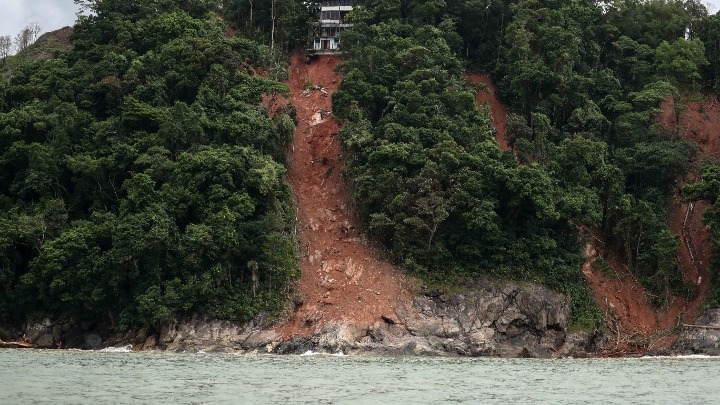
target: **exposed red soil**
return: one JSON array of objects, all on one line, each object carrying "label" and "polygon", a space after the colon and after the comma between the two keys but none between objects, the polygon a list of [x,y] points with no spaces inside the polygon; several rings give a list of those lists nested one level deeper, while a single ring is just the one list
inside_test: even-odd
[{"label": "exposed red soil", "polygon": [[465,76],[467,80],[476,85],[484,85],[483,89],[476,94],[476,104],[480,107],[488,105],[493,125],[496,130],[496,138],[500,148],[504,151],[508,151],[511,149],[507,138],[506,127],[506,121],[508,113],[505,107],[496,96],[496,89],[489,74],[470,73],[466,73]]},{"label": "exposed red soil", "polygon": [[[708,266],[711,259],[712,247],[709,237],[709,231],[702,221],[703,214],[710,205],[708,201],[699,201],[692,203],[682,203],[680,195],[675,194],[675,203],[669,221],[672,229],[681,237],[681,246],[679,254],[684,271],[685,281],[698,286],[698,296],[691,304],[691,309],[696,312],[709,285]],[[663,127],[688,142],[698,146],[698,152],[694,159],[696,164],[700,159],[720,159],[720,105],[714,95],[710,95],[702,102],[686,102],[684,111],[680,112],[678,121],[678,115],[675,110],[675,100],[670,96],[663,105],[660,122]],[[697,172],[692,172],[687,178],[678,180],[678,188],[689,182],[695,181],[698,177]]]},{"label": "exposed red soil", "polygon": [[[340,143],[336,138],[339,128],[331,113],[331,96],[337,89],[342,78],[333,70],[341,60],[336,57],[323,57],[307,65],[299,54],[292,58],[290,86],[299,121],[289,157],[289,179],[294,191],[297,204],[302,276],[298,286],[303,299],[288,322],[276,330],[286,337],[313,334],[329,323],[344,322],[366,327],[393,315],[394,308],[409,303],[411,296],[403,275],[380,257],[363,239],[357,229],[347,188],[340,175],[342,171],[342,152]],[[606,313],[609,327],[608,334],[614,344],[607,349],[607,354],[630,354],[650,349],[661,350],[669,347],[674,340],[673,329],[696,316],[708,285],[707,269],[711,251],[707,229],[702,223],[702,215],[708,203],[681,204],[678,195],[667,222],[682,241],[677,255],[687,283],[698,285],[696,297],[690,302],[674,296],[666,308],[656,310],[648,300],[648,294],[625,267],[619,249],[607,248],[601,239],[595,236],[585,249],[586,261],[581,269],[593,288],[596,301]],[[671,101],[665,102],[660,119],[661,124],[699,147],[698,157],[720,158],[720,106],[714,99],[704,103],[688,103],[688,109],[681,115],[679,126]],[[476,97],[477,106],[488,105],[501,149],[509,150],[505,126],[507,110],[497,98],[490,76],[486,74],[466,74],[468,81],[486,86]],[[282,103],[267,98],[264,103],[274,112]],[[600,257],[609,265],[609,271],[602,271],[596,264]],[[326,94],[318,90],[305,91],[307,85],[322,87]]]},{"label": "exposed red soil", "polygon": [[675,111],[675,101],[671,96],[661,105],[662,111],[660,118],[661,125],[666,129],[681,137],[686,141],[697,145],[699,149],[699,156],[705,156],[720,159],[720,114],[720,104],[714,95],[708,95],[703,102],[683,102],[686,108],[680,112],[680,125],[678,125],[677,115]]},{"label": "exposed red soil", "polygon": [[[706,201],[683,203],[680,195],[676,193],[668,218],[669,227],[681,239],[677,257],[686,284],[697,286],[694,298],[688,301],[680,297],[673,297],[667,307],[655,311],[648,301],[647,293],[624,267],[617,249],[604,249],[604,244],[596,238],[586,248],[585,254],[587,259],[583,267],[583,273],[594,288],[596,300],[609,316],[612,332],[616,333],[615,346],[607,350],[617,353],[625,353],[629,350],[666,349],[673,343],[676,337],[673,329],[685,323],[691,323],[697,315],[709,286],[708,269],[712,250],[707,228],[702,222],[702,215],[709,205]],[[704,158],[720,159],[720,106],[714,96],[703,102],[689,102],[685,111],[675,112],[675,99],[669,98],[662,104],[658,123],[666,130],[697,146],[698,150],[695,161]],[[604,258],[610,266],[611,274],[605,274],[594,265],[599,256]],[[696,179],[696,173],[690,173],[687,178],[679,179],[676,184],[678,191],[685,184]]]},{"label": "exposed red soil", "polygon": [[[285,338],[297,335],[309,336],[320,331],[327,324],[341,322],[367,327],[385,318],[395,319],[395,307],[409,303],[412,297],[402,273],[381,258],[380,254],[367,244],[358,229],[347,187],[341,176],[343,168],[341,143],[337,138],[339,125],[333,118],[331,110],[331,96],[338,88],[342,78],[333,70],[342,60],[334,56],[323,56],[307,65],[302,54],[295,54],[292,59],[289,85],[293,103],[297,110],[298,123],[288,157],[289,167],[288,178],[295,196],[300,247],[302,276],[299,282],[299,292],[302,298],[288,322],[276,329]],[[273,111],[277,107],[274,102],[270,102]],[[311,90],[306,90],[310,85],[315,87]]]},{"label": "exposed red soil", "polygon": [[[625,267],[623,260],[618,253],[618,249],[606,249],[604,243],[599,238],[593,238],[593,242],[586,245],[584,253],[586,260],[582,267],[583,274],[593,288],[595,300],[606,315],[606,333],[610,343],[603,354],[616,355],[625,355],[650,350],[666,350],[674,340],[671,330],[681,325],[688,312],[688,303],[680,297],[673,297],[666,308],[656,310],[650,302],[646,291]],[[609,269],[603,270],[597,266],[597,259],[603,259]]]},{"label": "exposed red soil", "polygon": [[[669,306],[662,311],[656,311],[651,304],[643,288],[623,265],[622,259],[615,249],[607,249],[600,237],[582,229],[582,232],[592,238],[592,242],[585,247],[586,260],[582,267],[582,272],[593,288],[595,300],[605,313],[609,329],[607,333],[614,343],[607,353],[619,355],[629,355],[648,348],[659,349],[668,347],[673,341],[672,337],[668,338],[664,332],[676,327],[687,303],[681,299],[675,297]],[[497,140],[502,150],[510,150],[506,130],[507,110],[495,95],[496,91],[489,74],[467,73],[466,77],[472,84],[481,84],[485,87],[476,95],[476,102],[479,107],[488,105],[496,132]],[[598,259],[603,259],[610,266],[610,273],[606,274],[595,265]]]},{"label": "exposed red soil", "polygon": [[[703,214],[710,205],[709,201],[699,201],[691,203],[683,203],[679,194],[675,194],[675,201],[669,222],[673,231],[681,237],[679,257],[684,270],[685,282],[698,285],[698,295],[689,305],[689,320],[694,320],[709,286],[708,268],[712,252],[712,246],[709,236],[709,231],[702,221]],[[694,163],[702,159],[720,160],[720,105],[714,95],[708,95],[703,102],[686,102],[684,111],[677,114],[675,110],[675,100],[670,96],[663,105],[660,121],[663,127],[688,142],[697,146],[698,150]],[[678,180],[678,189],[687,183],[697,180],[699,173],[691,172],[687,178]]]}]

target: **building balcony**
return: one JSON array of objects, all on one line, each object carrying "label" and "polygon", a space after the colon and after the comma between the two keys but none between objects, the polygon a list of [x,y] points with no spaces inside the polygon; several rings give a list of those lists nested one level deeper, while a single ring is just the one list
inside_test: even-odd
[{"label": "building balcony", "polygon": [[326,7],[348,7],[353,8],[351,7],[355,4],[353,0],[332,0],[328,1],[321,1],[321,7],[325,8]]}]

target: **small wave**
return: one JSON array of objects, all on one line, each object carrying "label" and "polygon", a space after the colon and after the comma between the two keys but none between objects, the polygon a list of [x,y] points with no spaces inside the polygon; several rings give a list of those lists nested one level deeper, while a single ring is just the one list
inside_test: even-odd
[{"label": "small wave", "polygon": [[315,352],[311,350],[307,350],[307,351],[299,355],[302,356],[328,356],[343,357],[347,355],[341,351],[339,351],[335,353],[319,352]]},{"label": "small wave", "polygon": [[122,353],[127,353],[132,352],[132,346],[130,345],[125,345],[127,346],[117,347],[109,347],[99,350],[101,352]]},{"label": "small wave", "polygon": [[700,354],[692,354],[688,355],[684,355],[662,356],[645,356],[638,358],[640,359],[653,360],[651,359],[666,360],[671,360],[675,359],[679,360],[688,359],[711,359],[720,360],[720,356],[715,356]]}]

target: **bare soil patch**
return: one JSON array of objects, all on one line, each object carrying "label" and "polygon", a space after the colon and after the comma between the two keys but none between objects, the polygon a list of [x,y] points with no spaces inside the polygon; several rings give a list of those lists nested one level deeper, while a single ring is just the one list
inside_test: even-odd
[{"label": "bare soil patch", "polygon": [[480,108],[486,105],[489,107],[492,120],[492,124],[496,130],[496,138],[500,147],[504,151],[508,151],[511,149],[508,142],[506,128],[506,121],[508,114],[507,110],[496,95],[496,89],[489,74],[471,73],[466,73],[466,79],[477,86],[479,84],[485,87],[476,94],[476,103]]},{"label": "bare soil patch", "polygon": [[302,276],[299,282],[299,291],[301,298],[288,322],[276,330],[286,338],[298,335],[310,336],[322,330],[324,326],[333,323],[349,323],[362,327],[368,327],[384,318],[395,319],[395,309],[400,305],[408,305],[412,298],[403,274],[386,261],[368,244],[358,228],[357,218],[352,207],[349,190],[342,177],[343,167],[342,147],[337,135],[340,128],[332,114],[331,98],[342,80],[335,69],[342,59],[334,56],[323,56],[307,65],[302,54],[298,53],[292,59],[289,85],[293,103],[297,110],[298,123],[288,157],[289,167],[288,178],[295,196],[300,247]]}]

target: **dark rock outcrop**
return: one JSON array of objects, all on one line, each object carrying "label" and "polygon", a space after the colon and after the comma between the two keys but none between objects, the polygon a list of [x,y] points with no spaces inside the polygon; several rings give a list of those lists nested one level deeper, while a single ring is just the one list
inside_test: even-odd
[{"label": "dark rock outcrop", "polygon": [[[216,320],[197,315],[167,322],[157,331],[144,330],[112,335],[106,328],[87,322],[52,323],[48,320],[26,326],[24,330],[31,342],[37,347],[55,347],[61,341],[66,348],[95,349],[112,346],[130,347],[134,350],[163,350],[181,352],[214,352],[300,354],[308,352],[359,354],[479,356],[508,357],[584,357],[597,350],[597,337],[584,332],[568,333],[569,299],[563,295],[543,287],[532,285],[502,284],[484,279],[465,291],[452,294],[428,293],[418,295],[406,307],[394,308],[394,312],[385,314],[372,326],[360,326],[351,322],[326,324],[310,335],[285,338],[269,327],[269,322],[261,316],[245,324]],[[714,341],[706,339],[692,347],[717,348],[717,336]]]},{"label": "dark rock outcrop", "polygon": [[39,322],[29,323],[23,326],[22,330],[12,334],[14,339],[19,340],[24,336],[33,347],[42,349],[55,348],[92,349],[90,350],[100,349],[107,346],[110,342],[107,338],[106,328],[99,326],[93,322],[77,322],[73,320],[61,322],[57,321],[53,322],[47,318]]},{"label": "dark rock outcrop", "polygon": [[383,320],[368,328],[360,328],[354,325],[341,323],[328,325],[310,338],[296,338],[289,343],[277,345],[275,351],[281,353],[299,353],[309,350],[333,353],[337,352],[361,354],[437,355],[486,356],[511,357],[551,357],[584,356],[594,349],[594,338],[585,332],[567,334],[567,324],[570,310],[568,298],[543,287],[511,284],[500,285],[486,280],[470,291],[449,295],[418,295],[409,308],[397,308],[394,314],[384,315]]},{"label": "dark rock outcrop", "polygon": [[695,322],[693,326],[686,327],[674,344],[671,350],[672,354],[685,355],[699,354],[703,355],[720,356],[720,308],[716,308],[705,311]]}]

